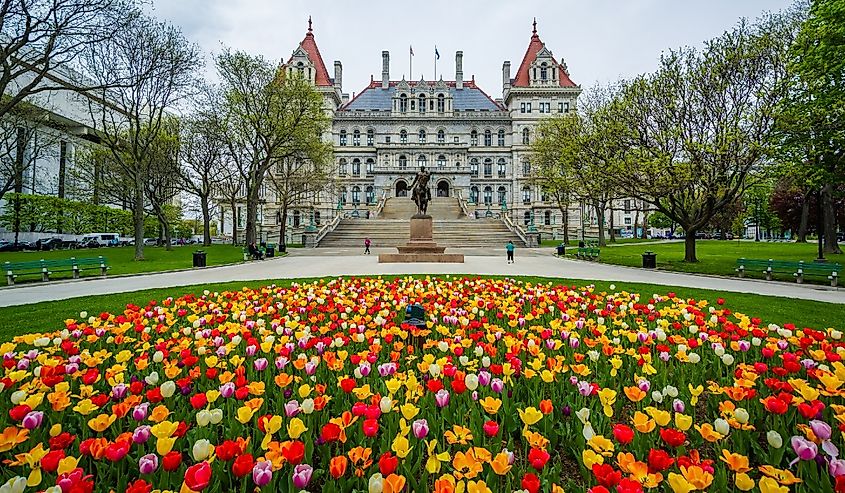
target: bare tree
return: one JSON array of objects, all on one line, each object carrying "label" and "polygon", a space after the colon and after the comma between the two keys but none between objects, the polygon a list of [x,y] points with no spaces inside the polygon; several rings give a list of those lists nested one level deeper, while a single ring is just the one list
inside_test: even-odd
[{"label": "bare tree", "polygon": [[150,211],[157,219],[162,230],[165,248],[172,250],[172,222],[180,218],[180,211],[173,209],[173,202],[179,192],[179,155],[180,147],[178,122],[175,118],[168,116],[164,120],[157,137],[150,147],[146,157],[148,161],[145,167],[147,171],[147,177],[145,181],[145,194]]},{"label": "bare tree", "polygon": [[[235,167],[228,163],[222,163],[218,173],[220,179],[216,186],[215,194],[221,203],[225,203],[230,209],[232,213],[232,245],[238,245],[238,232],[237,232],[239,220],[238,213],[238,202],[244,195],[243,191],[244,187],[243,180],[241,174]],[[224,225],[222,220],[223,214],[221,209],[221,217],[220,230],[222,234]]]},{"label": "bare tree", "polygon": [[196,46],[189,43],[178,29],[170,25],[158,22],[140,15],[111,38],[95,45],[87,53],[87,62],[93,75],[103,82],[122,80],[127,85],[100,91],[99,96],[102,104],[88,103],[104,145],[108,148],[124,175],[132,181],[132,206],[135,243],[135,260],[143,260],[143,249],[145,202],[145,187],[149,174],[148,168],[150,151],[160,133],[166,111],[176,105],[194,86],[194,75],[200,62]]},{"label": "bare tree", "polygon": [[280,245],[285,245],[287,218],[288,212],[292,206],[313,202],[316,194],[323,190],[330,182],[331,175],[330,164],[330,149],[323,145],[324,151],[322,155],[311,154],[310,159],[291,157],[284,159],[271,169],[268,176],[275,192],[276,203],[279,207],[280,225]]}]

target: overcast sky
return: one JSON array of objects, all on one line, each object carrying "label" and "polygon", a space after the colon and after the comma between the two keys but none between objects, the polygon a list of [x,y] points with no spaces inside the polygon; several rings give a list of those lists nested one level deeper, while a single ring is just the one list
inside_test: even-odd
[{"label": "overcast sky", "polygon": [[[502,61],[511,60],[513,78],[530,40],[533,17],[537,19],[539,35],[558,60],[564,57],[573,80],[585,87],[653,70],[663,49],[685,45],[699,46],[703,40],[719,35],[743,17],[756,18],[765,10],[778,10],[790,4],[792,0],[428,0],[423,2],[319,0],[153,0],[155,15],[177,25],[210,56],[225,46],[260,54],[274,60],[287,59],[306,33],[308,16],[312,16],[315,39],[331,76],[335,59],[343,63],[343,92],[357,93],[369,83],[370,77],[381,80],[381,50],[391,51],[391,79],[434,77],[434,45],[441,55],[436,70],[447,80],[454,80],[454,51],[463,50],[464,80],[473,78],[492,97],[501,97]],[[414,48],[413,74],[409,74],[409,48]]]}]

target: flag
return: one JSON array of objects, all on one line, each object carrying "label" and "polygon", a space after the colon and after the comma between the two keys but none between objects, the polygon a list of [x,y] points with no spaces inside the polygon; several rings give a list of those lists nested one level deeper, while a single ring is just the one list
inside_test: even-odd
[{"label": "flag", "polygon": [[410,55],[413,56],[414,54],[412,46],[410,46]]},{"label": "flag", "polygon": [[438,59],[439,61],[440,56],[436,46],[435,47],[435,51],[436,59]]}]

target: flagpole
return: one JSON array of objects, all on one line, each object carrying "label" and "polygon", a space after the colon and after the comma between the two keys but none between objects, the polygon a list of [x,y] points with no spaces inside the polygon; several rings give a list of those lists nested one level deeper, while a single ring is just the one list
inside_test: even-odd
[{"label": "flagpole", "polygon": [[409,81],[413,81],[414,79],[412,68],[413,55],[412,44],[409,48]]},{"label": "flagpole", "polygon": [[437,49],[435,46],[434,70],[434,80],[436,83],[437,79]]}]

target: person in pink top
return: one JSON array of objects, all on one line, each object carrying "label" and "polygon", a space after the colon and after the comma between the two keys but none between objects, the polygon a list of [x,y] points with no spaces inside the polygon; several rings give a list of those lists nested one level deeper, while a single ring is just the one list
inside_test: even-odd
[{"label": "person in pink top", "polygon": [[371,241],[367,236],[364,241],[364,243],[365,249],[364,254],[370,254],[370,249]]}]

